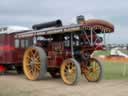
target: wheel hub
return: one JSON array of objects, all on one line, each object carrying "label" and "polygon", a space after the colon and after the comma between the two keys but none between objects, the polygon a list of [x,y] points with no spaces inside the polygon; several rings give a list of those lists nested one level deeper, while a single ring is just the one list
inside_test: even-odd
[{"label": "wheel hub", "polygon": [[31,58],[30,65],[33,69],[34,68],[35,62],[34,58]]}]

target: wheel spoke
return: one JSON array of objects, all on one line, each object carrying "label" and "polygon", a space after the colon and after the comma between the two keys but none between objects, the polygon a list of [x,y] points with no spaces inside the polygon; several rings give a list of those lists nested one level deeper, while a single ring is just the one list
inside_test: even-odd
[{"label": "wheel spoke", "polygon": [[31,60],[31,57],[29,55],[25,58],[27,58],[27,60]]},{"label": "wheel spoke", "polygon": [[36,64],[40,64],[40,61],[38,60],[34,60],[35,65]]},{"label": "wheel spoke", "polygon": [[30,66],[30,63],[26,63],[25,67],[26,66]]},{"label": "wheel spoke", "polygon": [[35,68],[39,71],[40,71],[40,64],[35,64]]},{"label": "wheel spoke", "polygon": [[32,68],[29,68],[28,73],[32,74],[33,70]]},{"label": "wheel spoke", "polygon": [[34,57],[39,56],[38,52],[36,50],[33,55]]},{"label": "wheel spoke", "polygon": [[35,60],[39,60],[40,58],[41,57],[37,56],[36,55]]},{"label": "wheel spoke", "polygon": [[70,69],[70,64],[71,63],[67,64],[67,68]]}]

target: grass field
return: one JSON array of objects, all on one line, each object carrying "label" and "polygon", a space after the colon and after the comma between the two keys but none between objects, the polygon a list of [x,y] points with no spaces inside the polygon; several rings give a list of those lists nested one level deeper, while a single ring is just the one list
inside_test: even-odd
[{"label": "grass field", "polygon": [[[110,50],[106,50],[104,51],[95,51],[95,56],[103,55],[107,56],[110,55]],[[128,50],[119,50],[122,52],[128,55]]]},{"label": "grass field", "polygon": [[[116,62],[118,63],[114,63],[107,61],[109,62],[104,62],[103,60],[102,64],[103,62],[103,69],[104,75],[104,79],[109,80],[117,79],[118,80],[124,79],[128,80],[128,64],[126,61],[125,65],[122,63],[120,63]],[[99,51],[94,54],[96,57],[100,55],[105,55],[106,56],[110,55],[110,51]],[[124,76],[123,77],[124,66],[126,69],[126,71]],[[126,53],[128,52],[124,50],[123,52]]]},{"label": "grass field", "polygon": [[[120,63],[104,62],[103,63],[103,69],[104,75],[104,79],[109,80],[117,79],[118,80],[124,79],[128,80],[128,64],[125,65]],[[126,70],[125,75],[123,75],[124,68],[125,66]]]}]

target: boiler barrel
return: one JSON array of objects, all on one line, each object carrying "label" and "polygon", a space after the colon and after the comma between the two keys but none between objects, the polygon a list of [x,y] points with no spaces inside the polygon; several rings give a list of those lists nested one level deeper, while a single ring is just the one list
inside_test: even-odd
[{"label": "boiler barrel", "polygon": [[53,21],[44,23],[38,24],[33,25],[32,28],[35,30],[39,30],[44,28],[53,27],[53,26],[58,27],[62,26],[62,24],[61,20],[58,19],[58,20]]}]

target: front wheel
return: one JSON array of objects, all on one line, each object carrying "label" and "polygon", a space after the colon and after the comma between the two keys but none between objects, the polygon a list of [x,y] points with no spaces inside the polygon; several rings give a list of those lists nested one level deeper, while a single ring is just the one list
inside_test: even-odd
[{"label": "front wheel", "polygon": [[89,82],[97,82],[102,79],[102,66],[100,62],[98,60],[94,58],[90,58],[88,64],[87,64],[84,66],[82,66],[82,70],[85,77]]},{"label": "front wheel", "polygon": [[61,76],[65,84],[70,85],[76,84],[79,80],[81,75],[80,64],[74,59],[67,59],[66,61],[65,59],[61,66],[61,73],[60,71],[61,75]]}]

